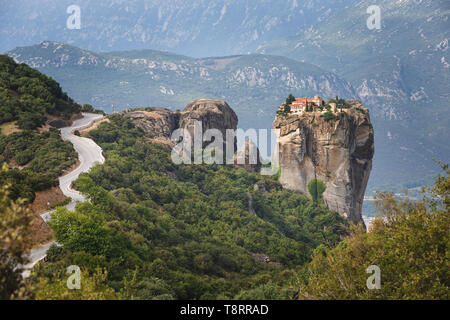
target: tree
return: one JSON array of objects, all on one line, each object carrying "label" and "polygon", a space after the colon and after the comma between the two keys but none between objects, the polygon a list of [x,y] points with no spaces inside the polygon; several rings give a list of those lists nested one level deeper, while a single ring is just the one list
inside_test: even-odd
[{"label": "tree", "polygon": [[[7,185],[0,186],[0,300],[15,298],[22,298],[27,295],[21,274],[24,271],[23,266],[29,262],[25,250],[30,247],[31,240],[30,237],[33,214],[24,206],[24,201],[20,199],[15,201],[10,199]],[[5,164],[0,173],[7,171]]]},{"label": "tree", "polygon": [[[450,247],[450,234],[448,230],[450,223],[450,171],[447,165],[442,165],[446,176],[439,175],[434,187],[430,190],[424,189],[422,201],[413,202],[407,198],[403,200],[396,200],[392,193],[378,193],[378,203],[379,217],[374,220],[372,230],[367,234],[361,225],[353,227],[352,234],[335,248],[331,250],[322,246],[316,249],[312,261],[308,266],[307,280],[300,287],[300,298],[305,299],[450,299],[450,270],[448,266]],[[367,286],[368,273],[366,269],[372,265],[379,266],[381,273],[381,289],[369,290]]]},{"label": "tree", "polygon": [[34,298],[38,300],[115,300],[121,297],[111,288],[105,284],[107,279],[108,274],[106,270],[102,270],[98,267],[94,272],[90,273],[85,269],[81,269],[81,285],[79,290],[71,290],[67,288],[67,281],[68,277],[65,277],[49,279],[44,277],[39,277],[36,281],[34,292]]},{"label": "tree", "polygon": [[285,114],[287,114],[291,112],[291,106],[287,104],[284,106],[284,110],[283,110]]},{"label": "tree", "polygon": [[324,120],[327,122],[335,120],[335,116],[334,115],[331,111],[327,111],[327,112],[323,114]]},{"label": "tree", "polygon": [[291,94],[289,94],[288,98],[286,100],[286,105],[291,105],[292,103],[293,102],[294,102],[296,98]]},{"label": "tree", "polygon": [[81,109],[82,113],[83,112],[91,113],[95,111],[94,107],[92,105],[88,104],[84,104]]},{"label": "tree", "polygon": [[319,179],[312,179],[308,184],[308,189],[311,196],[314,201],[314,202],[318,203],[318,202],[323,200],[323,194],[326,189],[326,184],[322,181]]},{"label": "tree", "polygon": [[58,242],[62,244],[66,248],[73,251],[81,250],[93,254],[108,254],[111,244],[109,240],[110,235],[110,231],[104,219],[98,211],[90,203],[82,203],[77,206],[76,210],[72,212],[64,208],[58,208],[51,218],[49,224],[54,231],[55,236]]}]

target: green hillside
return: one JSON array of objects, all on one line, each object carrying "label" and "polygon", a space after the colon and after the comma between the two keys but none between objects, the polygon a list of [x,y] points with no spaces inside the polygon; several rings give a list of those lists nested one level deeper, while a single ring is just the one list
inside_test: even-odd
[{"label": "green hillside", "polygon": [[[309,260],[313,250],[320,244],[333,247],[347,231],[347,221],[321,204],[317,205],[303,195],[283,189],[275,179],[227,166],[189,165],[175,166],[170,159],[170,149],[149,142],[149,136],[119,115],[109,116],[111,123],[104,123],[88,134],[104,149],[106,161],[78,179],[76,185],[91,201],[78,205],[75,212],[59,209],[50,222],[57,240],[64,247],[52,247],[48,254],[49,261],[40,265],[33,280],[38,286],[38,298],[61,298],[57,292],[68,292],[58,289],[66,283],[65,271],[68,264],[80,265],[87,279],[97,277],[96,268],[107,269],[107,276],[93,289],[111,293],[112,297],[140,299],[185,299],[248,298],[289,299],[296,293],[289,288],[297,276],[298,268]],[[272,262],[258,261],[256,254],[267,255]],[[69,293],[71,298],[92,293],[85,291]],[[253,208],[256,213],[250,213],[248,196],[253,198]],[[255,191],[254,184],[260,185],[266,192]]]},{"label": "green hillside", "polygon": [[45,123],[47,114],[68,119],[75,113],[80,113],[80,106],[64,93],[58,83],[36,70],[24,64],[16,64],[13,59],[5,55],[0,55],[0,125],[6,122],[17,121],[18,126],[22,129],[35,129],[41,126]]},{"label": "green hillside", "polygon": [[0,55],[0,165],[7,164],[12,168],[7,171],[2,171],[0,178],[2,184],[10,183],[10,195],[13,199],[22,198],[30,202],[34,200],[35,192],[44,190],[56,185],[58,181],[58,176],[62,174],[63,170],[76,163],[77,156],[75,151],[70,143],[62,141],[59,131],[54,128],[44,126],[50,116],[54,119],[69,119],[72,115],[80,112],[81,106],[75,103],[62,90],[57,82],[24,64],[17,64],[8,56]]}]

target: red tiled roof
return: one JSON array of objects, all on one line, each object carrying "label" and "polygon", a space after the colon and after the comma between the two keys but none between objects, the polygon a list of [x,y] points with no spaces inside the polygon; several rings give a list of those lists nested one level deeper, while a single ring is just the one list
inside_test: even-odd
[{"label": "red tiled roof", "polygon": [[308,98],[296,98],[295,102],[296,101],[297,102],[304,103],[308,102],[309,103],[313,103],[313,100]]}]

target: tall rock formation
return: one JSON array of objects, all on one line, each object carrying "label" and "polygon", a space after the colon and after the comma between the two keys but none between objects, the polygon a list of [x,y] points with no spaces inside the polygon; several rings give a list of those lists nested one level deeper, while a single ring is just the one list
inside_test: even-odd
[{"label": "tall rock formation", "polygon": [[[200,99],[190,102],[182,112],[173,112],[168,109],[157,107],[150,107],[143,109],[131,109],[120,112],[124,117],[128,118],[137,126],[154,137],[153,142],[168,144],[171,136],[174,130],[179,128],[187,130],[194,140],[194,125],[197,120],[202,126],[202,135],[209,129],[216,129],[220,131],[224,140],[224,150],[227,129],[237,130],[238,118],[234,111],[225,101],[216,99]],[[213,141],[203,141],[203,147],[207,146]],[[236,149],[236,139],[234,139],[233,156]]]},{"label": "tall rock formation", "polygon": [[372,160],[374,153],[374,134],[368,111],[358,100],[348,100],[349,108],[335,114],[335,120],[326,121],[321,113],[307,112],[278,117],[272,125],[277,132],[279,152],[279,162],[281,170],[280,178],[282,185],[286,188],[308,194],[308,184],[315,176],[326,183],[326,189],[323,195],[324,202],[328,207],[355,223],[362,222],[361,212],[364,195],[372,166]]},{"label": "tall rock formation", "polygon": [[[192,101],[188,104],[181,114],[180,118],[179,127],[188,130],[192,137],[194,137],[194,122],[197,121],[201,122],[203,132],[209,129],[217,129],[220,131],[225,142],[227,129],[231,129],[236,130],[237,128],[238,118],[234,111],[225,101],[216,99],[201,99]],[[202,146],[205,147],[212,141],[205,141]],[[236,150],[236,143],[233,150]]]}]

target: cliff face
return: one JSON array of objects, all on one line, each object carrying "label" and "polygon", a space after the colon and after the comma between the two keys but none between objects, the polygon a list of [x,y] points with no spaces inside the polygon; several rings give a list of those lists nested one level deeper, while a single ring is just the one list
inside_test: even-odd
[{"label": "cliff face", "polygon": [[260,153],[258,148],[251,139],[247,138],[241,148],[235,153],[234,160],[234,164],[235,168],[243,168],[250,172],[257,172],[259,173],[262,166]]},{"label": "cliff face", "polygon": [[[202,123],[203,132],[209,129],[218,129],[222,134],[224,140],[226,137],[226,130],[229,129],[237,130],[238,117],[228,104],[224,100],[210,99],[200,99],[192,101],[188,104],[181,114],[180,118],[179,127],[188,130],[192,137],[194,137],[194,122],[198,121]],[[203,144],[204,148],[211,142],[206,140]],[[234,149],[236,151],[236,145]]]},{"label": "cliff face", "polygon": [[178,126],[178,115],[170,110],[168,109],[156,107],[148,108],[147,107],[146,111],[140,111],[136,110],[132,111],[125,111],[121,112],[125,117],[130,119],[135,125],[143,130],[152,134],[156,138],[170,138],[172,133]]},{"label": "cliff face", "polygon": [[336,119],[327,122],[319,113],[310,113],[294,114],[276,119],[273,124],[277,134],[279,146],[279,162],[281,169],[281,183],[286,188],[308,194],[308,182],[316,176],[326,183],[326,189],[323,195],[324,202],[330,208],[355,223],[362,222],[361,212],[364,194],[372,166],[372,160],[374,152],[374,134],[368,111],[359,101],[348,101],[351,107],[335,115]]},{"label": "cliff face", "polygon": [[[155,142],[166,144],[170,144],[170,138],[174,130],[179,128],[186,129],[191,134],[192,140],[194,137],[194,125],[195,121],[199,121],[202,125],[203,134],[207,129],[218,129],[223,135],[223,139],[226,139],[226,129],[232,129],[236,130],[238,121],[237,115],[225,101],[214,99],[199,99],[189,103],[182,112],[173,112],[168,109],[156,107],[146,108],[145,111],[141,110],[126,110],[119,113],[128,118],[138,127],[148,133],[152,133]],[[207,146],[211,141],[204,141],[203,146]],[[233,149],[236,150],[236,144]]]}]

